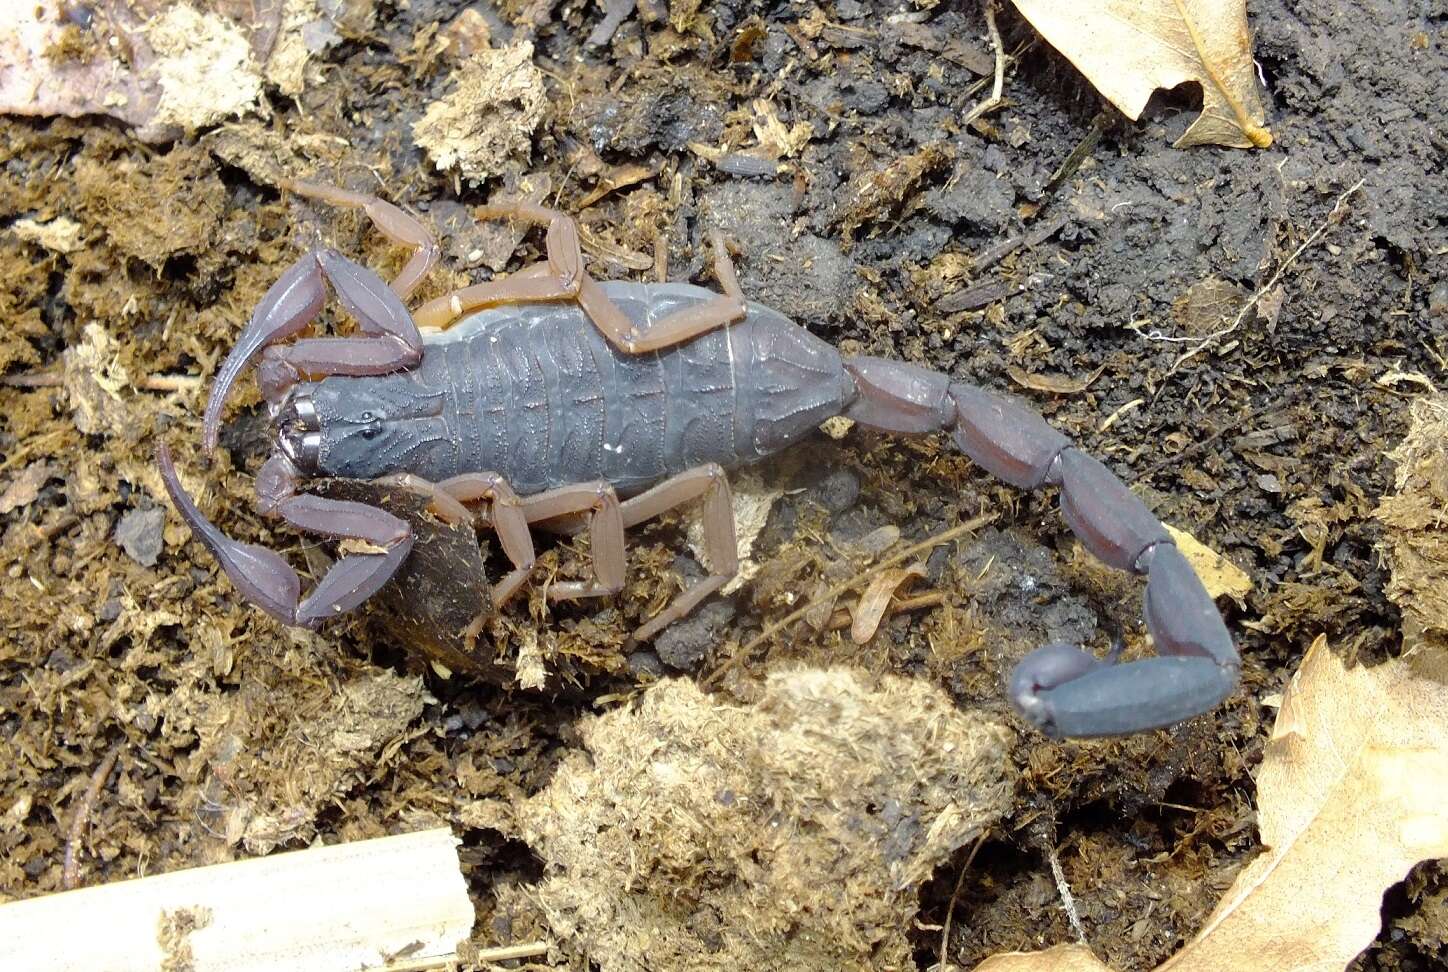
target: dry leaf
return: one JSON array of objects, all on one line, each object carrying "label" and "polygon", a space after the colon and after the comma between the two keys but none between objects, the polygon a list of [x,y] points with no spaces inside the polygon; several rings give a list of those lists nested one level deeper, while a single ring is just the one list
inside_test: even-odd
[{"label": "dry leaf", "polygon": [[874,578],[862,593],[854,611],[851,635],[853,642],[858,645],[866,644],[874,637],[895,596],[902,593],[913,580],[926,576],[923,565],[916,564],[907,568],[894,568],[883,571]]},{"label": "dry leaf", "polygon": [[611,168],[601,176],[597,186],[581,198],[573,207],[575,212],[582,212],[610,194],[635,185],[652,178],[658,173],[658,167],[629,163]]},{"label": "dry leaf", "polygon": [[1197,574],[1211,597],[1215,598],[1224,594],[1239,600],[1245,597],[1252,589],[1252,583],[1249,575],[1225,557],[1203,544],[1190,534],[1168,525],[1167,529],[1176,545]]},{"label": "dry leaf", "polygon": [[1006,371],[1013,381],[1025,388],[1052,394],[1076,394],[1088,388],[1104,371],[1103,365],[1084,377],[1075,378],[1067,376],[1029,373],[1016,366],[1009,366]]},{"label": "dry leaf", "polygon": [[[768,521],[769,515],[777,501],[783,496],[783,491],[769,486],[756,473],[746,473],[736,476],[731,490],[739,568],[735,576],[720,591],[727,595],[739,589],[759,572],[760,564],[752,558],[753,546]],[[701,562],[706,561],[703,522],[697,515],[690,520],[687,530],[688,543]]]},{"label": "dry leaf", "polygon": [[1420,860],[1448,856],[1448,699],[1448,685],[1414,675],[1415,657],[1347,671],[1319,636],[1289,684],[1258,775],[1259,824],[1265,851],[1244,869],[1196,937],[1160,970],[1341,970],[1372,941],[1381,926],[1382,893]]},{"label": "dry leaf", "polygon": [[[1380,930],[1383,892],[1419,861],[1448,856],[1448,687],[1448,654],[1422,648],[1375,668],[1345,669],[1319,636],[1288,685],[1258,776],[1258,820],[1265,850],[1242,871],[1197,936],[1156,972],[1279,972],[1341,972]],[[996,972],[1077,966],[1042,964],[1054,952],[998,956],[977,967],[978,972]]]},{"label": "dry leaf", "polygon": [[129,375],[120,360],[120,347],[105,328],[96,323],[90,323],[83,328],[83,338],[64,351],[64,383],[77,429],[84,434],[135,436],[137,431],[130,409],[122,394],[130,385]]},{"label": "dry leaf", "polygon": [[1079,945],[1060,945],[1044,951],[1002,953],[990,957],[976,966],[974,972],[1110,972],[1109,968],[1098,960],[1087,947]]},{"label": "dry leaf", "polygon": [[17,219],[9,227],[23,240],[36,243],[52,251],[65,254],[71,253],[81,248],[82,225],[66,217],[60,216],[48,222],[42,223],[30,218]]},{"label": "dry leaf", "polygon": [[1258,95],[1244,0],[1078,0],[1069,4],[1056,0],[1013,0],[1016,6],[1049,43],[1069,59],[1105,97],[1135,121],[1155,89],[1169,89],[1189,80],[1200,84],[1203,94],[1203,112],[1175,144],[1176,148],[1208,143],[1240,148],[1271,146],[1273,137],[1264,126],[1265,113]]},{"label": "dry leaf", "polygon": [[793,157],[800,153],[814,134],[813,126],[808,122],[800,122],[788,127],[779,118],[775,104],[766,99],[755,99],[752,105],[755,115],[752,127],[759,146],[758,153],[767,160]]},{"label": "dry leaf", "polygon": [[1448,644],[1448,518],[1444,512],[1448,507],[1448,395],[1416,398],[1411,407],[1411,428],[1401,444],[1387,456],[1396,464],[1394,493],[1384,498],[1373,516],[1384,526],[1379,546],[1393,572],[1385,593],[1403,612],[1405,637],[1424,637]]},{"label": "dry leaf", "polygon": [[55,472],[54,468],[44,461],[30,463],[0,494],[0,515],[8,514],[14,510],[28,505],[38,498],[41,487]]}]

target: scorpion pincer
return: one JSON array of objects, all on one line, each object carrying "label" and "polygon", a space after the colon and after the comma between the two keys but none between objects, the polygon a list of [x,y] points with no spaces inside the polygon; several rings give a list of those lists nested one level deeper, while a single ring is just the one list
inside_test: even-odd
[{"label": "scorpion pincer", "polygon": [[[1018,662],[1009,679],[1009,697],[1022,716],[1052,736],[1104,736],[1168,726],[1216,707],[1236,687],[1240,659],[1214,602],[1157,517],[1103,464],[1079,450],[1035,412],[1001,396],[913,364],[875,357],[847,357],[776,311],[744,299],[722,240],[714,233],[715,270],[723,295],[685,283],[596,282],[584,272],[575,223],[566,215],[531,204],[491,207],[481,214],[546,226],[546,258],[504,279],[464,287],[409,311],[404,303],[437,259],[438,245],[419,222],[384,200],[321,185],[289,181],[284,188],[331,204],[362,208],[386,237],[415,251],[392,284],[329,248],[314,249],[297,261],[263,297],[217,376],[202,425],[206,453],[215,450],[224,402],[238,379],[255,360],[277,443],[257,478],[260,510],[304,530],[343,539],[342,555],[304,599],[298,575],[274,551],[230,539],[204,518],[182,488],[168,450],[160,449],[159,464],[175,506],[246,598],[286,624],[310,627],[362,603],[381,588],[409,554],[413,536],[407,522],[375,506],[298,491],[308,477],[387,480],[427,494],[435,513],[449,522],[484,522],[494,530],[513,569],[490,592],[497,607],[518,592],[535,564],[531,529],[580,525],[591,533],[592,578],[549,586],[553,601],[612,595],[625,584],[625,529],[700,499],[710,573],[637,630],[647,640],[719,589],[737,570],[733,513],[726,471],[785,449],[837,414],[870,428],[905,434],[944,432],[976,463],[1017,488],[1059,487],[1063,518],[1085,547],[1107,565],[1147,577],[1144,616],[1159,655],[1120,664],[1059,643],[1039,648]],[[360,327],[356,336],[289,338],[308,328],[323,308],[327,282]]]}]

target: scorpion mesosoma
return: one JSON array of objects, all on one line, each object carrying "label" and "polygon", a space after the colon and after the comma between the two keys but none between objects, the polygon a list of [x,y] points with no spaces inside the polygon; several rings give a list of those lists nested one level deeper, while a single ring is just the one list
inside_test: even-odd
[{"label": "scorpion mesosoma", "polygon": [[[298,575],[270,549],[229,539],[205,518],[183,489],[165,446],[158,461],[174,505],[245,597],[286,624],[310,627],[362,603],[382,587],[408,555],[414,539],[409,524],[376,506],[299,492],[310,476],[385,480],[424,492],[444,520],[490,524],[513,568],[491,591],[495,607],[517,593],[535,563],[530,527],[576,523],[591,534],[592,579],[550,585],[553,601],[615,594],[625,581],[625,529],[700,499],[710,573],[640,628],[635,637],[647,640],[719,589],[737,570],[731,493],[724,470],[779,452],[838,414],[870,428],[905,434],[944,432],[978,465],[1017,488],[1059,487],[1064,521],[1089,551],[1111,567],[1147,576],[1144,617],[1160,655],[1121,664],[1060,643],[1033,650],[1008,678],[1010,700],[1025,718],[1052,736],[1104,736],[1164,727],[1212,709],[1234,690],[1241,663],[1211,596],[1159,521],[1117,477],[1026,406],[917,365],[870,356],[847,357],[769,307],[745,300],[719,233],[711,239],[722,295],[685,283],[596,282],[584,271],[576,224],[561,213],[528,203],[486,209],[479,215],[546,226],[545,259],[502,280],[470,285],[409,311],[404,303],[438,258],[437,242],[419,222],[385,200],[316,183],[286,182],[282,188],[335,205],[361,208],[385,237],[414,251],[392,284],[330,248],[315,248],[295,262],[264,296],[217,375],[203,421],[204,449],[215,450],[224,402],[241,374],[256,360],[277,443],[256,481],[260,510],[298,528],[343,539],[341,555],[304,600]],[[328,282],[360,328],[357,336],[289,338],[308,328],[322,311]]]}]

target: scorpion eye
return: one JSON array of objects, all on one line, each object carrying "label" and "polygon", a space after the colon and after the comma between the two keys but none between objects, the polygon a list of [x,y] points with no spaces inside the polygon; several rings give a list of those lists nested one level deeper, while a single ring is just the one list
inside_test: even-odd
[{"label": "scorpion eye", "polygon": [[369,427],[362,430],[360,434],[366,440],[372,440],[379,434],[380,430],[374,427]]}]

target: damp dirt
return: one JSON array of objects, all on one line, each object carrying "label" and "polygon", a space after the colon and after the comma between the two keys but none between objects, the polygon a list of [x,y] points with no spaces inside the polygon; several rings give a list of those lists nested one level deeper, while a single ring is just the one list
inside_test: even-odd
[{"label": "damp dirt", "polygon": [[[1315,635],[1361,665],[1399,655],[1406,632],[1443,631],[1429,579],[1442,574],[1441,455],[1408,431],[1441,428],[1441,404],[1422,404],[1448,381],[1448,157],[1441,93],[1448,88],[1443,12],[1405,0],[1254,2],[1248,6],[1275,145],[1266,151],[1170,148],[1194,116],[1192,90],[1159,93],[1139,123],[1127,122],[1005,8],[1006,104],[966,126],[960,120],[988,93],[993,54],[975,4],[554,3],[290,2],[272,24],[285,54],[257,98],[169,130],[100,117],[0,119],[0,901],[61,890],[72,819],[110,753],[117,753],[74,848],[79,884],[441,824],[455,828],[478,910],[477,948],[552,936],[560,966],[630,932],[625,924],[564,932],[548,911],[573,893],[551,843],[517,817],[585,773],[600,714],[661,705],[655,686],[697,684],[668,704],[731,712],[756,704],[767,673],[804,667],[928,683],[962,713],[1016,730],[999,738],[1014,788],[981,838],[929,857],[890,964],[968,968],[991,953],[1075,940],[1050,863],[1055,858],[1095,952],[1119,970],[1148,970],[1190,937],[1257,846],[1250,796],[1277,695]],[[833,429],[757,471],[770,500],[750,553],[752,578],[653,645],[630,645],[627,634],[704,571],[677,516],[632,534],[626,592],[581,606],[548,603],[545,583],[588,577],[586,539],[543,542],[535,584],[484,627],[465,655],[419,652],[395,618],[358,613],[313,633],[283,628],[246,604],[170,507],[153,456],[168,442],[201,509],[230,535],[280,551],[311,581],[331,551],[255,512],[253,478],[269,447],[259,393],[242,382],[213,460],[198,450],[207,385],[260,296],[305,248],[322,239],[387,274],[406,260],[357,215],[280,191],[282,177],[312,178],[387,197],[439,234],[444,260],[417,298],[517,269],[540,257],[541,233],[475,219],[489,201],[524,198],[575,214],[589,271],[597,277],[709,282],[708,230],[726,234],[744,290],[848,351],[906,359],[1026,400],[1117,472],[1156,513],[1247,573],[1251,590],[1219,600],[1243,655],[1242,687],[1216,712],[1165,732],[1097,743],[1053,743],[1023,729],[1002,697],[1004,674],[1033,646],[1056,640],[1144,653],[1139,584],[1080,553],[1048,495],[1023,494],[989,478],[942,440]],[[1448,880],[1425,864],[1385,898],[1382,932],[1357,969],[1417,969],[1442,961]],[[841,580],[976,516],[982,525],[914,558],[913,607],[885,617],[869,641],[853,639]],[[720,915],[760,913],[743,882],[745,851],[727,882],[687,875],[713,897],[679,918],[702,943],[733,940]],[[637,793],[596,804],[581,782],[569,818],[627,828]],[[472,577],[472,569],[435,571],[429,591]],[[67,33],[71,58],[100,20]],[[231,18],[274,5],[213,4]],[[505,565],[484,533],[483,566]]]}]

